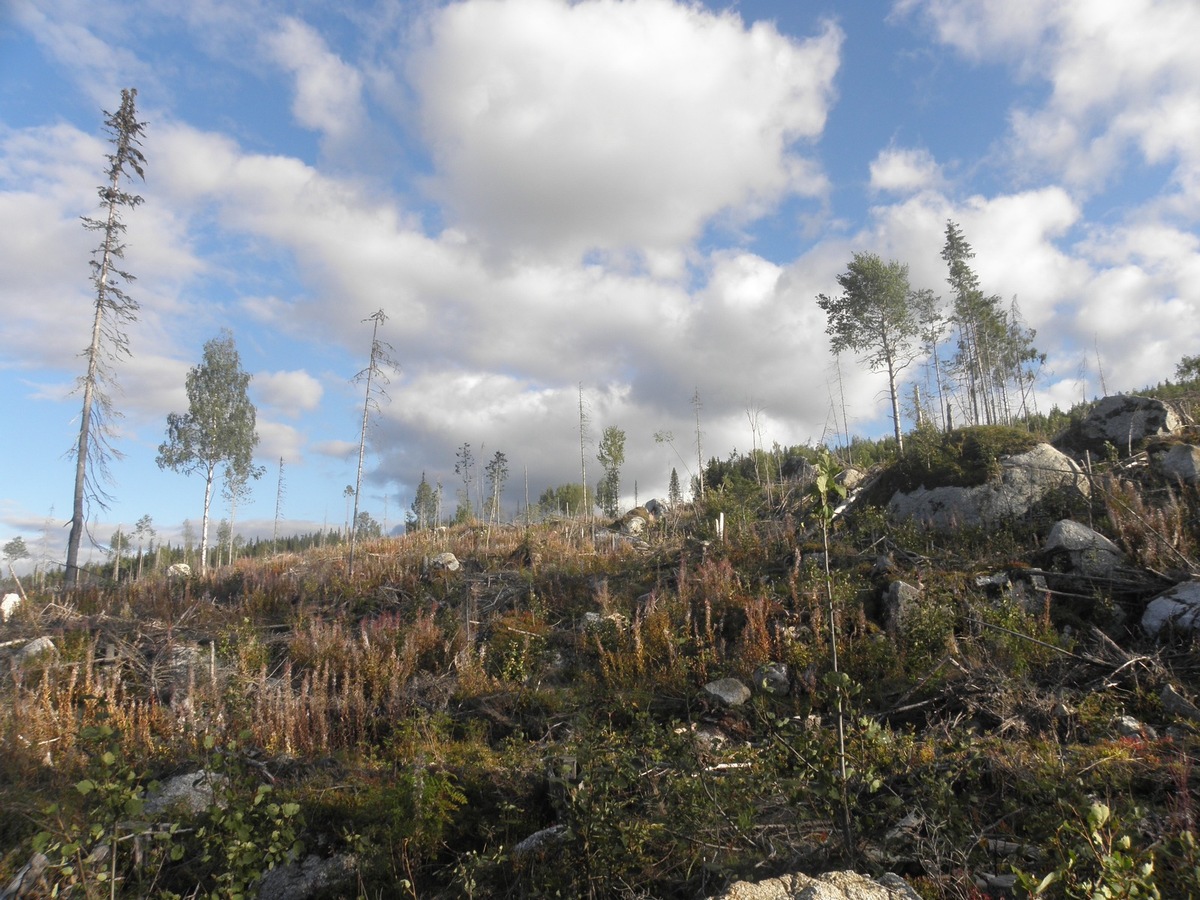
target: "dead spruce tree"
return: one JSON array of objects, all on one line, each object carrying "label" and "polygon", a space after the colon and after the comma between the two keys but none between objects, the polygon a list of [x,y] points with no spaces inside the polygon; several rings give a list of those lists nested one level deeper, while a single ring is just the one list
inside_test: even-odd
[{"label": "dead spruce tree", "polygon": [[379,327],[389,318],[381,308],[362,322],[373,322],[371,349],[368,366],[355,376],[355,382],[365,383],[365,392],[354,495],[354,509],[350,534],[350,544],[348,562],[348,572],[352,577],[354,569],[354,559],[359,518],[359,509],[365,454],[365,445],[371,409],[379,410],[378,397],[387,397],[384,386],[390,382],[383,367],[398,368],[392,357],[393,347],[378,338]]},{"label": "dead spruce tree", "polygon": [[113,408],[110,390],[115,386],[111,365],[120,357],[131,355],[124,327],[137,319],[138,303],[126,294],[121,285],[133,281],[135,277],[117,266],[124,255],[122,208],[136,208],[144,198],[121,189],[122,179],[132,180],[132,172],[144,180],[145,157],[139,149],[145,125],[137,119],[135,105],[136,89],[122,90],[122,104],[116,113],[105,112],[105,126],[114,151],[108,155],[107,182],[98,188],[104,215],[100,218],[83,217],[84,228],[101,233],[101,240],[90,263],[95,294],[90,345],[82,352],[88,368],[77,384],[83,395],[78,442],[73,449],[76,465],[72,516],[65,565],[65,586],[72,587],[78,583],[78,555],[85,527],[85,505],[92,503],[107,509],[108,497],[102,485],[108,478],[108,460],[120,455],[109,443],[109,421],[120,414]]}]

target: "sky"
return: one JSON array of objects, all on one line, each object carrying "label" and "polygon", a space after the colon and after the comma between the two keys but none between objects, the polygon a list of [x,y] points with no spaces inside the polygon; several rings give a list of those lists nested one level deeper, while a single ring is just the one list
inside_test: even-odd
[{"label": "sky", "polygon": [[[282,467],[281,534],[342,526],[355,473],[364,394],[354,377],[369,361],[372,313],[387,315],[380,333],[398,364],[370,421],[360,508],[391,529],[400,523],[423,474],[455,503],[455,449],[467,441],[479,462],[504,452],[510,473],[502,504],[508,516],[548,486],[579,480],[582,397],[589,482],[601,474],[595,454],[604,427],[625,430],[624,505],[664,494],[672,466],[685,482],[695,466],[697,417],[704,459],[758,446],[836,443],[843,396],[851,433],[871,437],[890,433],[885,379],[851,356],[834,363],[816,295],[838,292],[837,278],[857,251],[907,263],[912,285],[949,297],[941,251],[948,219],[963,228],[983,290],[1017,304],[1047,360],[1036,389],[1040,409],[1159,383],[1200,346],[1200,6],[1192,0],[436,0],[193,0],[0,0],[0,378],[0,543],[19,535],[49,565],[65,555],[81,397],[74,392],[93,320],[89,262],[98,238],[79,219],[97,214],[106,161],[104,116],[132,86],[144,129],[145,179],[130,185],[145,201],[125,214],[129,293],[141,304],[117,378],[109,508],[88,508],[96,561],[114,529],[150,515],[161,540],[178,541],[184,519],[200,526],[204,481],[156,466],[169,412],[186,412],[185,378],[210,338],[232,331],[259,415],[256,461],[267,470],[235,514],[239,533],[271,536]],[[218,496],[213,520],[230,514]]]}]

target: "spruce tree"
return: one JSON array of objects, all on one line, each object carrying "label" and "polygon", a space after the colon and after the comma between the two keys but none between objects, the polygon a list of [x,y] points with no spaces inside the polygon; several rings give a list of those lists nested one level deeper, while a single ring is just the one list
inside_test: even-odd
[{"label": "spruce tree", "polygon": [[115,382],[110,366],[118,358],[131,355],[124,327],[135,321],[139,303],[125,293],[120,284],[132,282],[135,277],[117,266],[124,255],[122,208],[136,208],[144,198],[121,189],[122,179],[132,180],[131,171],[144,180],[145,157],[139,149],[145,125],[137,119],[135,106],[136,89],[122,90],[122,104],[116,113],[105,112],[105,126],[114,149],[108,156],[107,183],[99,187],[103,218],[83,218],[84,228],[102,233],[101,241],[90,263],[95,294],[90,344],[83,353],[88,365],[78,384],[83,397],[78,438],[73,451],[76,465],[72,516],[67,549],[64,580],[67,587],[77,585],[79,551],[85,527],[85,505],[90,502],[107,509],[108,497],[102,485],[108,478],[108,460],[119,455],[109,444],[109,420],[119,415],[113,407],[110,394]]}]

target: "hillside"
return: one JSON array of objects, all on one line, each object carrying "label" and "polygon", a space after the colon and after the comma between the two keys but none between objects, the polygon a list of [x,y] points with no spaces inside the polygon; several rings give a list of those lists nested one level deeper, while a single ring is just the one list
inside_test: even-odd
[{"label": "hillside", "polygon": [[[522,527],[459,526],[368,543],[351,578],[340,548],[240,562],[203,578],[157,575],[118,587],[96,586],[64,596],[30,595],[0,631],[0,894],[43,851],[41,881],[25,870],[21,896],[210,896],[239,896],[269,865],[302,859],[330,866],[326,888],[274,896],[710,898],[736,881],[837,870],[898,874],[922,898],[1002,896],[1019,871],[1050,896],[1193,896],[1200,881],[1194,765],[1200,752],[1200,655],[1194,635],[1144,632],[1141,618],[1152,598],[1200,573],[1200,490],[1157,475],[1147,442],[1089,467],[1087,501],[1058,497],[1025,517],[943,532],[890,520],[870,486],[825,528],[811,473],[766,488],[730,477],[701,502],[672,510],[635,537],[573,519]],[[1106,569],[1089,568],[1046,546],[1055,524],[1068,517],[1113,540],[1119,553]],[[174,775],[208,772],[196,812],[151,800]],[[932,472],[938,447],[988,447],[976,478],[987,478],[1007,448],[961,431],[955,439],[924,444]],[[926,483],[910,470],[878,470],[873,478]],[[838,710],[843,712],[845,777],[840,766]]]}]

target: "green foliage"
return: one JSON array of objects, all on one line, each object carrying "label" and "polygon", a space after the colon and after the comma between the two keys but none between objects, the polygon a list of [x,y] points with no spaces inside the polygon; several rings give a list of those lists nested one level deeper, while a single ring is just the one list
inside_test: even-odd
[{"label": "green foliage", "polygon": [[1175,376],[1178,381],[1183,382],[1190,382],[1200,380],[1200,355],[1195,355],[1191,356],[1184,356],[1177,365],[1175,371]]},{"label": "green foliage", "polygon": [[[38,833],[33,840],[33,849],[48,857],[55,893],[66,894],[76,886],[88,897],[100,891],[133,895],[132,884],[153,884],[157,867],[169,860],[177,861],[183,856],[183,845],[174,842],[180,827],[176,823],[159,828],[142,820],[147,788],[153,789],[154,785],[143,785],[141,776],[124,759],[116,729],[104,723],[82,729],[79,739],[91,760],[86,777],[75,783],[74,790],[83,805],[77,817],[62,820],[66,806],[52,805],[46,813],[59,818],[58,827]],[[143,856],[141,838],[151,839],[144,844],[151,851]]]},{"label": "green foliage", "polygon": [[982,484],[999,472],[999,457],[1027,452],[1039,443],[1039,438],[1023,430],[1001,426],[974,426],[943,433],[931,428],[919,429],[911,434],[906,455],[897,461],[881,476],[872,495],[873,500],[884,502],[898,491],[912,491],[922,486],[928,489],[945,486],[971,487]]},{"label": "green foliage", "polygon": [[256,428],[256,410],[247,393],[251,376],[242,370],[233,334],[224,328],[220,335],[204,344],[202,363],[188,372],[185,385],[189,403],[188,413],[169,413],[167,421],[167,440],[160,445],[157,457],[158,467],[186,474],[201,472],[205,478],[203,543],[201,561],[202,571],[207,569],[207,526],[214,478],[217,467],[223,463],[238,477],[253,470],[252,461],[253,452],[258,443]]},{"label": "green foliage", "polygon": [[5,559],[10,562],[16,562],[30,557],[30,555],[24,540],[22,536],[17,536],[4,544],[2,552]]},{"label": "green foliage", "polygon": [[625,456],[624,449],[626,436],[623,430],[615,426],[608,426],[603,431],[597,454],[597,458],[603,468],[604,474],[597,487],[596,503],[607,516],[616,516],[619,511],[620,489],[620,472]]},{"label": "green foliage", "polygon": [[585,494],[582,484],[573,483],[545,489],[538,500],[538,506],[543,516],[566,515],[578,515],[584,512]]},{"label": "green foliage", "polygon": [[897,380],[898,373],[910,363],[914,355],[913,342],[919,330],[913,298],[908,278],[908,266],[895,261],[885,262],[875,254],[855,253],[847,271],[837,278],[844,292],[838,297],[819,295],[816,300],[828,317],[827,331],[834,354],[848,350],[862,354],[862,358],[873,371],[887,371],[896,442],[902,446]]},{"label": "green foliage", "polygon": [[1156,884],[1154,851],[1136,848],[1130,835],[1122,834],[1109,806],[1101,801],[1093,801],[1082,818],[1074,809],[1068,812],[1069,818],[1058,828],[1051,848],[1058,858],[1058,865],[1040,880],[1019,871],[1019,881],[1032,897],[1062,897],[1071,900],[1157,900],[1162,896]]},{"label": "green foliage", "polygon": [[406,528],[410,531],[425,530],[438,526],[438,496],[426,480],[426,474],[422,472],[421,480],[417,488],[415,497],[406,520]]},{"label": "green foliage", "polygon": [[378,539],[383,536],[382,527],[380,523],[376,520],[366,511],[360,511],[355,522],[356,535],[359,540],[371,540]]},{"label": "green foliage", "polygon": [[205,739],[205,747],[210,753],[207,773],[214,797],[193,837],[198,847],[198,860],[209,873],[210,887],[206,895],[213,900],[245,900],[264,873],[282,863],[295,860],[303,849],[299,836],[303,824],[298,803],[276,800],[273,786],[258,781],[257,771],[249,765],[236,742],[231,742],[223,749],[217,748],[212,736]]}]

